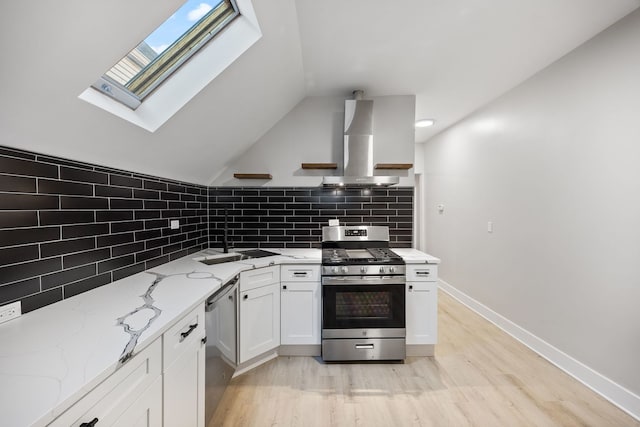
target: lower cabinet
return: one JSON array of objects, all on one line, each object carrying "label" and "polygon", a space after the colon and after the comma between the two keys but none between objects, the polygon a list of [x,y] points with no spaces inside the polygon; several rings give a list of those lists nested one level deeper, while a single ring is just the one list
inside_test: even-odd
[{"label": "lower cabinet", "polygon": [[163,386],[164,427],[183,427],[187,426],[204,427],[205,369],[206,350],[205,345],[204,308],[202,304],[163,334],[164,357]]},{"label": "lower cabinet", "polygon": [[157,378],[153,384],[135,400],[127,410],[123,413],[118,418],[113,424],[115,426],[146,427],[156,427],[162,425],[162,382],[161,378]]},{"label": "lower cabinet", "polygon": [[407,345],[422,344],[435,344],[437,341],[437,282],[407,282],[406,287],[406,341]]},{"label": "lower cabinet", "polygon": [[320,282],[283,282],[281,286],[281,345],[315,345],[321,343],[321,338],[320,313],[321,307]]},{"label": "lower cabinet", "polygon": [[[278,282],[272,284],[241,292],[239,305],[240,319],[240,329],[239,362],[243,363],[253,358],[278,347],[280,343],[280,286]],[[242,288],[242,277],[241,279],[241,290]]]},{"label": "lower cabinet", "polygon": [[152,426],[156,427],[162,425],[162,383],[161,372],[162,350],[161,339],[157,339],[145,349],[141,351],[52,422],[49,426],[60,427],[73,427],[94,425],[103,426]]}]

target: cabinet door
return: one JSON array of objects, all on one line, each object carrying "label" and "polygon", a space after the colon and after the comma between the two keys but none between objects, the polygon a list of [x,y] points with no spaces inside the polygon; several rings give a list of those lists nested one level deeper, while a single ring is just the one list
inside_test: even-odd
[{"label": "cabinet door", "polygon": [[408,282],[406,289],[406,344],[435,344],[437,341],[437,284],[434,282]]},{"label": "cabinet door", "polygon": [[162,381],[159,377],[151,387],[150,387],[114,422],[113,426],[144,427],[158,427],[162,426]]},{"label": "cabinet door", "polygon": [[280,345],[280,287],[278,283],[242,292],[240,300],[240,364],[275,348]]},{"label": "cabinet door", "polygon": [[280,266],[271,266],[244,271],[240,273],[240,291],[243,292],[269,285],[280,283]]},{"label": "cabinet door", "polygon": [[320,282],[303,282],[299,283],[293,282],[283,282],[281,286],[281,344],[286,345],[296,345],[321,344],[320,333]]},{"label": "cabinet door", "polygon": [[225,357],[234,364],[237,363],[236,356],[236,321],[236,297],[237,293],[234,291],[225,296],[217,302],[215,312],[216,319],[215,330],[216,346]]},{"label": "cabinet door", "polygon": [[201,336],[198,341],[190,343],[164,372],[164,395],[163,399],[164,409],[164,427],[179,427],[190,426],[204,427],[205,357],[205,347]]},{"label": "cabinet door", "polygon": [[[131,408],[132,403],[139,396],[145,395],[147,390],[160,378],[162,366],[162,349],[161,340],[157,339],[153,343],[130,359],[110,376],[67,410],[48,426],[53,427],[76,427],[98,418],[99,426],[115,426],[128,424],[118,424],[117,420],[126,413],[135,412],[136,408]],[[157,402],[153,403],[147,400],[145,404],[150,407],[160,407],[163,403],[159,394]],[[156,419],[154,414],[149,413],[147,420],[150,422]],[[157,394],[152,393],[146,398],[150,399]],[[160,421],[149,425],[160,426]]]}]

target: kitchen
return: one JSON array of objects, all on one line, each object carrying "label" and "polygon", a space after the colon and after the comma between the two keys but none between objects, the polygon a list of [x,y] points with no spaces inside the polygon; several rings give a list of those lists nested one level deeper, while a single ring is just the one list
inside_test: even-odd
[{"label": "kitchen", "polygon": [[[406,2],[412,26],[391,33],[407,50],[403,56],[369,30],[380,56],[360,57],[353,45],[361,39],[348,30],[356,18],[391,26],[384,18],[408,14],[388,4],[383,9],[359,10],[357,1],[337,17],[308,2],[281,2],[269,7],[254,1],[263,36],[256,44],[153,133],[77,99],[99,75],[178,7],[180,1],[146,10],[150,3],[136,4],[130,15],[122,16],[117,7],[97,13],[90,4],[40,5],[36,13],[26,4],[8,1],[2,5],[3,45],[13,62],[3,64],[1,226],[3,304],[22,299],[24,315],[1,326],[5,328],[38,314],[63,297],[82,298],[119,280],[209,247],[217,238],[223,219],[206,211],[216,203],[297,203],[296,196],[313,198],[300,204],[328,204],[325,212],[303,214],[326,224],[329,215],[349,222],[346,203],[381,205],[367,210],[396,210],[388,216],[411,218],[393,221],[391,247],[415,247],[440,258],[438,287],[483,315],[637,419],[640,382],[635,362],[638,346],[637,282],[632,260],[638,241],[637,141],[638,58],[634,55],[640,26],[636,0],[605,5],[564,2],[565,10],[551,2],[517,7],[495,2],[481,10],[468,4],[439,8],[431,2]],[[322,177],[340,172],[302,168],[301,163],[342,163],[344,101],[358,88],[386,114],[374,113],[374,163],[412,164],[414,168],[389,172],[400,177],[400,185],[383,189],[346,189],[347,196],[320,187]],[[230,234],[236,247],[319,248],[319,228],[299,228],[304,234],[288,234],[286,226],[272,226],[277,233],[237,233],[252,228],[231,211]],[[441,68],[428,68],[408,51],[418,45],[435,55]],[[331,22],[345,49],[326,43],[322,23]],[[19,45],[10,43],[30,18],[40,25]],[[71,70],[60,65],[61,59],[96,50],[105,55],[86,55]],[[272,180],[236,180],[233,173],[272,174]],[[413,130],[414,119],[435,116],[436,127]],[[54,65],[45,79],[35,58]],[[444,32],[437,20],[449,16],[452,33]],[[112,21],[132,30],[112,35]],[[377,71],[367,75],[357,71],[363,64]],[[96,23],[73,16],[100,16]],[[419,33],[423,19],[436,20]],[[170,221],[177,218],[181,228],[171,231]],[[41,50],[42,39],[57,49]],[[163,212],[186,211],[178,218]],[[477,59],[477,39],[484,59]],[[360,221],[374,213],[356,214]]]}]

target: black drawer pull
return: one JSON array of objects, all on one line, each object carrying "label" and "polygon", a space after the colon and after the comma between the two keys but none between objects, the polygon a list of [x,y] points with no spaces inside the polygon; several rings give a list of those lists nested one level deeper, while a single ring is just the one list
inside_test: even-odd
[{"label": "black drawer pull", "polygon": [[246,293],[243,297],[244,300],[247,300],[248,299],[248,295]]},{"label": "black drawer pull", "polygon": [[285,286],[284,284],[282,287],[283,290],[286,290],[287,288],[286,284]]},{"label": "black drawer pull", "polygon": [[304,276],[302,277],[307,276],[307,272],[293,272],[294,276],[298,277],[302,276]]},{"label": "black drawer pull", "polygon": [[94,418],[94,419],[87,423],[83,423],[78,427],[94,427],[97,423],[99,421],[98,418]]},{"label": "black drawer pull", "polygon": [[181,338],[180,337],[180,342],[181,342],[185,339],[198,327],[198,323],[197,323],[189,326],[189,328],[187,331],[180,334]]},{"label": "black drawer pull", "polygon": [[409,285],[409,290],[412,290],[413,289],[413,285]]}]

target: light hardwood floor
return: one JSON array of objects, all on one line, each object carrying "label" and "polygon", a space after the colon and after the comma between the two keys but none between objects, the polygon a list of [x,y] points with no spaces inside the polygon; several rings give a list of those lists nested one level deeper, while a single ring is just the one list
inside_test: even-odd
[{"label": "light hardwood floor", "polygon": [[452,426],[598,426],[640,426],[640,423],[549,363],[481,317],[441,291],[439,295],[439,340],[434,357],[408,358],[404,364],[324,364],[312,357],[281,357],[232,380],[209,427],[220,426]]}]

